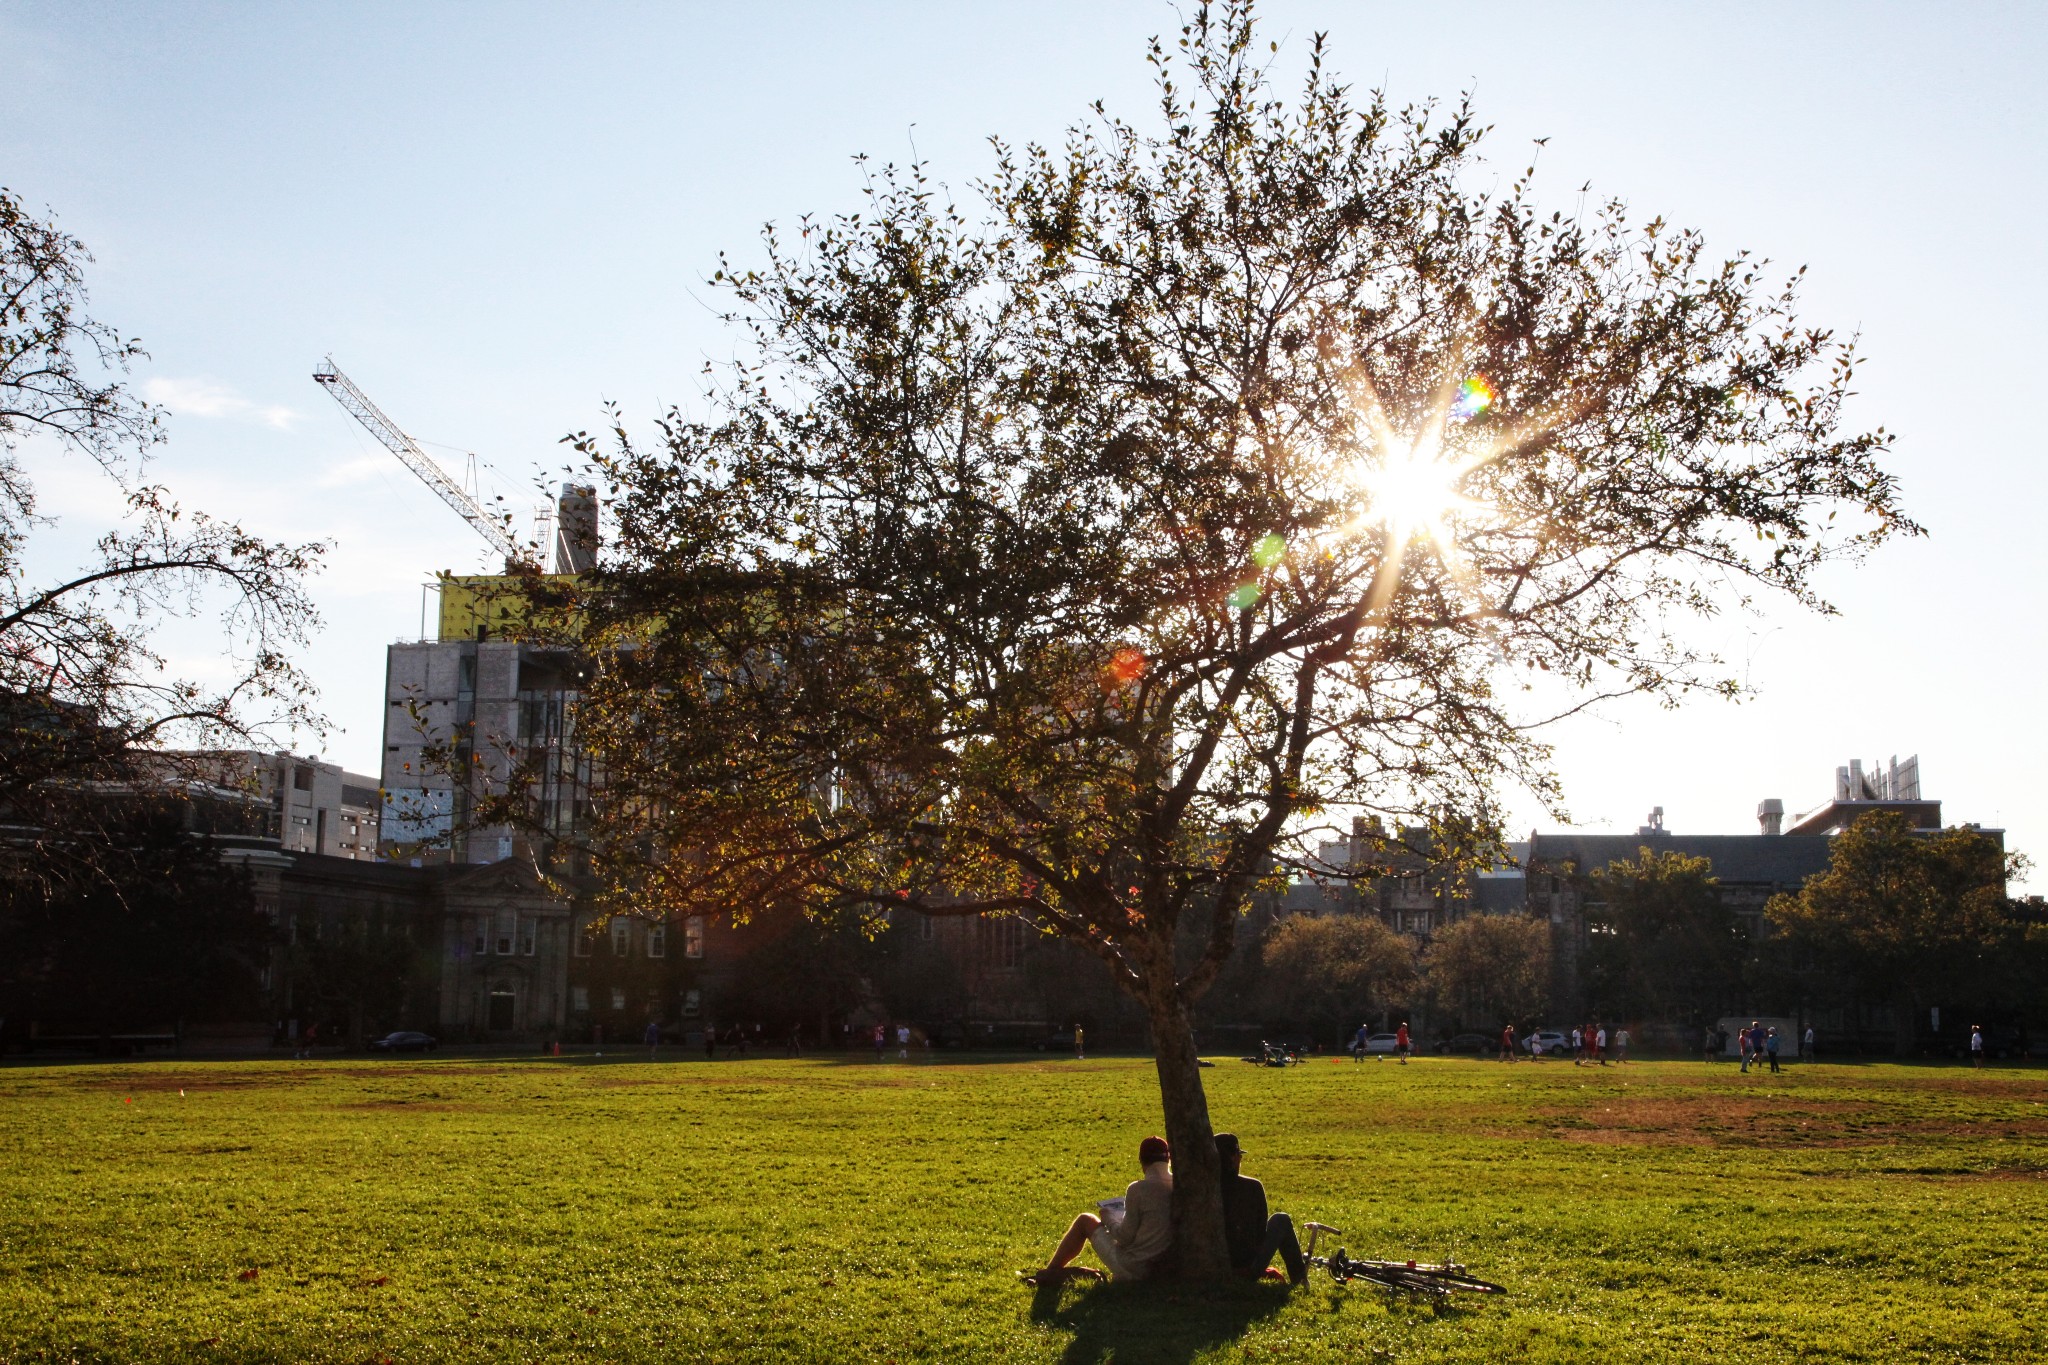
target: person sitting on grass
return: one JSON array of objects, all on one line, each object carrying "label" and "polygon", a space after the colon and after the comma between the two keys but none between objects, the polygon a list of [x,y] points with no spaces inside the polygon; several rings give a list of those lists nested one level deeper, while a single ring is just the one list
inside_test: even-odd
[{"label": "person sitting on grass", "polygon": [[1307,1264],[1290,1216],[1282,1212],[1268,1216],[1268,1205],[1261,1181],[1240,1175],[1243,1152],[1236,1134],[1220,1133],[1214,1136],[1221,1166],[1226,1242],[1232,1272],[1244,1277],[1262,1278],[1276,1253],[1284,1263],[1290,1283],[1296,1287],[1307,1281]]},{"label": "person sitting on grass", "polygon": [[1172,1244],[1170,1147],[1164,1138],[1153,1135],[1142,1140],[1138,1153],[1143,1177],[1128,1186],[1121,1202],[1121,1218],[1115,1215],[1116,1200],[1104,1204],[1104,1217],[1084,1212],[1075,1218],[1044,1268],[1024,1276],[1026,1282],[1042,1287],[1059,1284],[1074,1276],[1103,1279],[1103,1271],[1071,1264],[1084,1247],[1092,1248],[1106,1271],[1118,1280],[1145,1280],[1168,1255]]}]

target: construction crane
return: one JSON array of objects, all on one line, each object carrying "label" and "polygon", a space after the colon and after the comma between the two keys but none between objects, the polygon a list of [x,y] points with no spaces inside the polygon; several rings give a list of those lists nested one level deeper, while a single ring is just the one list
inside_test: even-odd
[{"label": "construction crane", "polygon": [[502,520],[492,515],[455,482],[371,401],[336,365],[330,355],[312,376],[350,414],[507,559],[507,568],[530,562],[530,554],[515,541]]}]

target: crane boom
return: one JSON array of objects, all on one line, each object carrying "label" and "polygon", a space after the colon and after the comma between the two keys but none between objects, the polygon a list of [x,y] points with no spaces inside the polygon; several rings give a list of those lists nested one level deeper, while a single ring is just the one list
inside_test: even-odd
[{"label": "crane boom", "polygon": [[340,371],[329,356],[312,378],[328,390],[335,400],[509,561],[524,561],[529,558],[503,525],[457,484]]}]

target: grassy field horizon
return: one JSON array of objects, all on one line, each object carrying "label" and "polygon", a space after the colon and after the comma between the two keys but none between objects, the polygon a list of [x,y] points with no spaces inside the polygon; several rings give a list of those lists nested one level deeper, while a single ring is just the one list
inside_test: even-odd
[{"label": "grassy field horizon", "polygon": [[1352,1255],[1459,1258],[1512,1293],[1440,1313],[1360,1287],[1118,1285],[1035,1293],[1017,1284],[1074,1214],[1131,1180],[1136,1141],[1160,1126],[1149,1060],[1032,1058],[644,1060],[630,1053],[553,1060],[473,1057],[35,1065],[0,1070],[0,1361],[982,1360],[1029,1362],[1414,1361],[1961,1361],[2037,1359],[2048,1275],[2048,1070],[1860,1063],[1792,1065],[1779,1077],[1682,1060],[1593,1067],[1430,1058],[1408,1066],[1325,1060],[1277,1071],[1223,1059],[1205,1075],[1216,1125],[1238,1131],[1275,1207],[1341,1227]]}]

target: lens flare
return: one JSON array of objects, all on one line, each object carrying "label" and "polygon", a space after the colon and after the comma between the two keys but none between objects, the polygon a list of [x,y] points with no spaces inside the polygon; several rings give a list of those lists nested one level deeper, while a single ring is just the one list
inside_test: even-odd
[{"label": "lens flare", "polygon": [[1495,402],[1496,394],[1489,382],[1482,376],[1475,375],[1464,380],[1460,387],[1459,395],[1451,406],[1451,416],[1460,419],[1470,419],[1489,409]]},{"label": "lens flare", "polygon": [[1226,601],[1233,610],[1242,611],[1247,610],[1256,605],[1261,594],[1258,584],[1250,582],[1239,584],[1229,595]]},{"label": "lens flare", "polygon": [[1105,670],[1106,677],[1112,686],[1127,687],[1143,677],[1149,669],[1149,661],[1141,651],[1133,647],[1125,647],[1115,652]]},{"label": "lens flare", "polygon": [[1285,553],[1287,543],[1284,537],[1278,533],[1270,533],[1256,542],[1252,551],[1252,559],[1261,569],[1270,569],[1282,559]]}]

